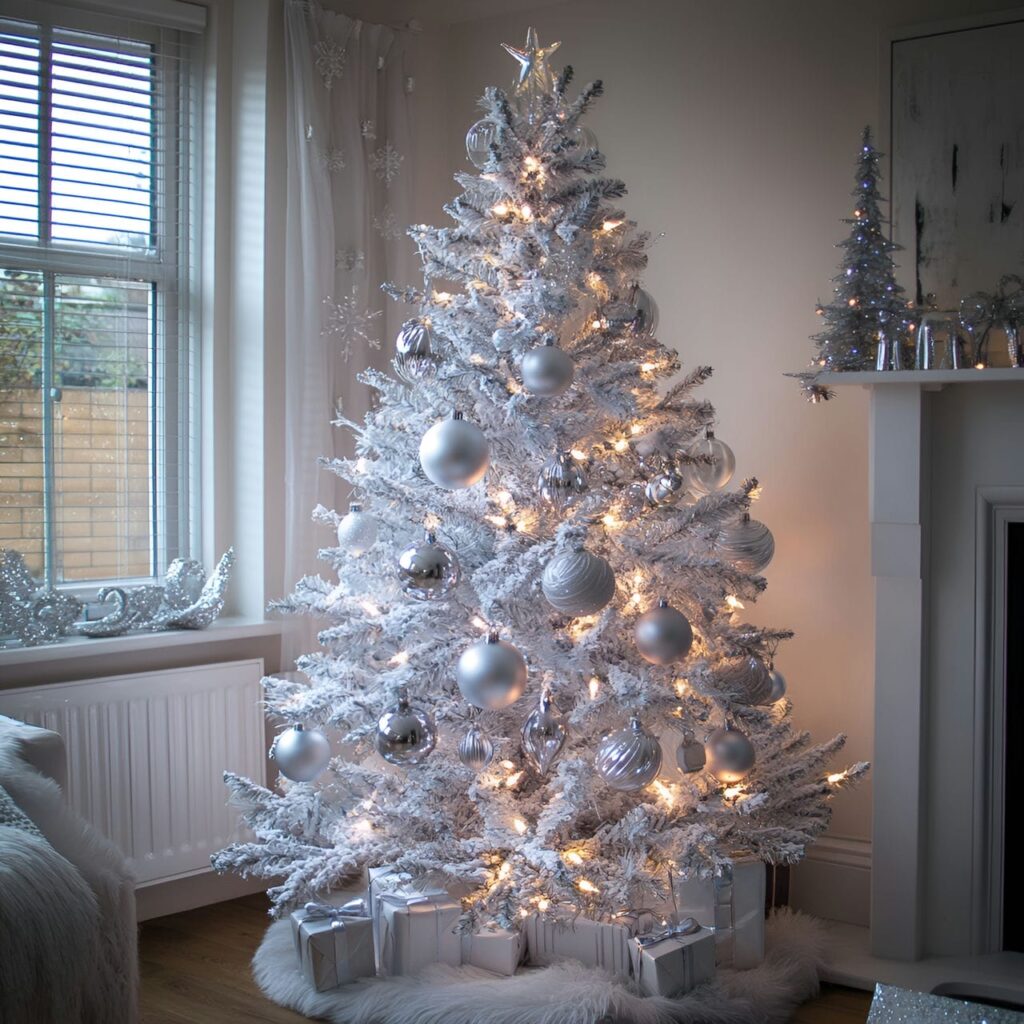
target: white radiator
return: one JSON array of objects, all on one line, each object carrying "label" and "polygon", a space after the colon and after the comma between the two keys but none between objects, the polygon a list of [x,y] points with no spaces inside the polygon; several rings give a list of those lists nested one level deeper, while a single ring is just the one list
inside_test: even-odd
[{"label": "white radiator", "polygon": [[226,768],[262,782],[265,771],[264,721],[261,706],[262,659],[249,660],[0,691],[0,713],[56,731],[65,739],[68,761],[68,799],[72,807],[120,847],[132,862],[140,885],[210,870],[210,854],[243,834],[236,810],[227,808],[222,773]]}]

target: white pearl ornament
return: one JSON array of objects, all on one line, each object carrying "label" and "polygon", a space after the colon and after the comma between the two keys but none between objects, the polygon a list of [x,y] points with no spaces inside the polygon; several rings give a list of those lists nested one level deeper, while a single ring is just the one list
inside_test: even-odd
[{"label": "white pearl ornament", "polygon": [[372,515],[363,511],[360,503],[350,503],[348,512],[338,523],[337,532],[338,546],[354,557],[360,557],[375,544],[378,533],[378,522]]}]

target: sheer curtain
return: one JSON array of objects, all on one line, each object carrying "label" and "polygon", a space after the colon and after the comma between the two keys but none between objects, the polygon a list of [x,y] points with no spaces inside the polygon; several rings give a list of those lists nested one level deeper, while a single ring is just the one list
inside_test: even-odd
[{"label": "sheer curtain", "polygon": [[[312,522],[311,511],[319,503],[344,512],[348,486],[318,466],[317,457],[352,454],[351,437],[329,424],[338,406],[352,419],[360,420],[370,404],[369,390],[355,378],[365,367],[386,365],[404,311],[379,291],[382,280],[413,284],[419,277],[414,250],[403,229],[411,220],[413,161],[409,106],[415,84],[411,69],[410,32],[358,21],[304,0],[287,0],[285,7],[287,109],[286,348],[286,514],[283,595],[304,575],[330,571],[316,556],[317,550],[335,543],[326,527]],[[295,618],[286,626],[282,668],[315,644],[315,625]]]}]

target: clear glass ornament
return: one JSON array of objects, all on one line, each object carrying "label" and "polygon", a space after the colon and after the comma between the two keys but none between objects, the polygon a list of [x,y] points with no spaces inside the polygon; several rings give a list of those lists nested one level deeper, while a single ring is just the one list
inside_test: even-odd
[{"label": "clear glass ornament", "polygon": [[378,524],[376,518],[363,511],[360,503],[351,503],[347,514],[340,520],[337,529],[338,546],[354,557],[360,557],[374,545],[378,534]]},{"label": "clear glass ornament", "polygon": [[756,760],[756,751],[749,739],[742,731],[730,726],[712,731],[706,741],[707,768],[718,781],[728,784],[734,784],[743,780],[753,768]]},{"label": "clear glass ornament", "polygon": [[411,545],[401,552],[398,559],[399,576],[404,593],[418,600],[438,600],[444,598],[457,586],[460,576],[460,568],[457,556],[449,548],[438,542],[435,534],[427,530],[424,540]]},{"label": "clear glass ornament", "polygon": [[322,732],[315,729],[307,729],[301,724],[296,724],[280,732],[275,738],[270,750],[270,756],[275,762],[281,774],[292,781],[301,782],[311,782],[328,766],[331,752],[329,742]]},{"label": "clear glass ornament", "polygon": [[433,336],[429,325],[420,318],[413,318],[404,322],[396,338],[393,364],[398,375],[408,383],[412,384],[436,376],[440,362],[434,350]]},{"label": "clear glass ornament", "polygon": [[524,387],[531,393],[540,397],[554,397],[564,392],[573,382],[576,367],[570,356],[549,338],[545,343],[532,349],[523,356],[521,370]]},{"label": "clear glass ornament", "polygon": [[472,705],[480,709],[495,710],[509,706],[519,699],[526,689],[528,672],[525,660],[516,647],[506,641],[500,640],[497,633],[491,632],[487,638],[471,645],[461,655],[456,666],[456,680],[463,697]]},{"label": "clear glass ornament", "polygon": [[599,611],[609,603],[614,595],[616,583],[613,570],[606,560],[580,547],[571,551],[557,555],[546,565],[542,575],[542,589],[546,599],[557,610],[571,616],[591,615]]},{"label": "clear glass ornament", "polygon": [[597,136],[590,128],[585,125],[577,123],[569,134],[574,143],[578,147],[580,154],[592,149],[596,151],[599,147]]},{"label": "clear glass ornament", "polygon": [[468,488],[483,479],[489,466],[489,451],[486,437],[479,427],[463,418],[457,410],[450,419],[440,421],[427,430],[422,439],[419,448],[420,464],[426,476],[436,485],[452,490]]},{"label": "clear glass ornament", "polygon": [[716,438],[712,429],[708,427],[704,437],[695,441],[688,449],[688,455],[699,460],[688,464],[689,488],[701,496],[711,494],[725,487],[732,478],[735,470],[735,457],[731,448],[724,442]]},{"label": "clear glass ornament", "polygon": [[489,737],[474,725],[459,742],[457,750],[460,761],[467,767],[478,772],[487,767],[493,758],[494,750],[493,744]]},{"label": "clear glass ornament", "polygon": [[494,123],[487,119],[481,119],[473,124],[467,132],[465,141],[467,156],[470,162],[479,170],[483,170],[491,158],[490,145],[497,140],[497,129]]},{"label": "clear glass ornament", "polygon": [[714,675],[717,686],[727,698],[738,704],[749,706],[768,705],[771,701],[772,682],[769,671],[761,659],[753,655],[726,658],[715,668]]},{"label": "clear glass ornament", "polygon": [[786,693],[787,689],[787,685],[784,675],[772,666],[769,669],[771,684],[771,691],[769,699],[769,703],[774,703],[781,699]]},{"label": "clear glass ornament", "polygon": [[436,728],[432,714],[410,704],[405,688],[399,690],[399,699],[397,705],[385,712],[378,721],[376,737],[376,750],[389,763],[401,766],[411,766],[421,763],[433,750],[436,744]]},{"label": "clear glass ornament", "polygon": [[662,750],[658,738],[644,728],[639,719],[634,717],[627,728],[607,735],[600,740],[595,757],[595,768],[604,781],[614,789],[624,792],[634,792],[648,785],[659,773],[662,763]]},{"label": "clear glass ornament", "polygon": [[737,568],[747,573],[758,574],[772,561],[775,549],[774,538],[769,528],[759,521],[751,519],[748,513],[744,513],[740,521],[724,528],[717,542],[717,551]]},{"label": "clear glass ornament", "polygon": [[582,465],[568,452],[559,452],[545,464],[538,478],[537,487],[540,496],[546,503],[559,510],[573,506],[588,489],[588,477]]},{"label": "clear glass ornament", "polygon": [[685,730],[683,739],[676,751],[676,761],[681,771],[688,774],[702,770],[706,763],[706,753],[704,744],[697,740],[692,730]]},{"label": "clear glass ornament", "polygon": [[666,666],[682,660],[686,657],[692,644],[693,634],[690,623],[682,613],[671,607],[666,599],[661,598],[656,607],[640,616],[635,626],[635,638],[638,650],[642,657],[651,664]]},{"label": "clear glass ornament", "polygon": [[567,739],[568,733],[562,716],[558,712],[549,693],[546,689],[542,694],[538,707],[531,712],[523,724],[521,732],[523,752],[529,764],[540,774],[546,774],[561,753]]}]

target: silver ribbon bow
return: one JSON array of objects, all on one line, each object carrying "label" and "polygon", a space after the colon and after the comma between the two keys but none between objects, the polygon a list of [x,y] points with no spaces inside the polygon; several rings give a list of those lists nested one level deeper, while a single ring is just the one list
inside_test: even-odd
[{"label": "silver ribbon bow", "polygon": [[701,925],[692,917],[688,917],[679,922],[635,937],[635,941],[640,948],[645,948],[671,938],[675,938],[695,934],[701,930]]},{"label": "silver ribbon bow", "polygon": [[332,919],[332,928],[343,930],[345,926],[344,918],[365,918],[367,914],[365,901],[361,898],[355,898],[339,906],[313,901],[307,902],[304,907],[307,920]]}]

